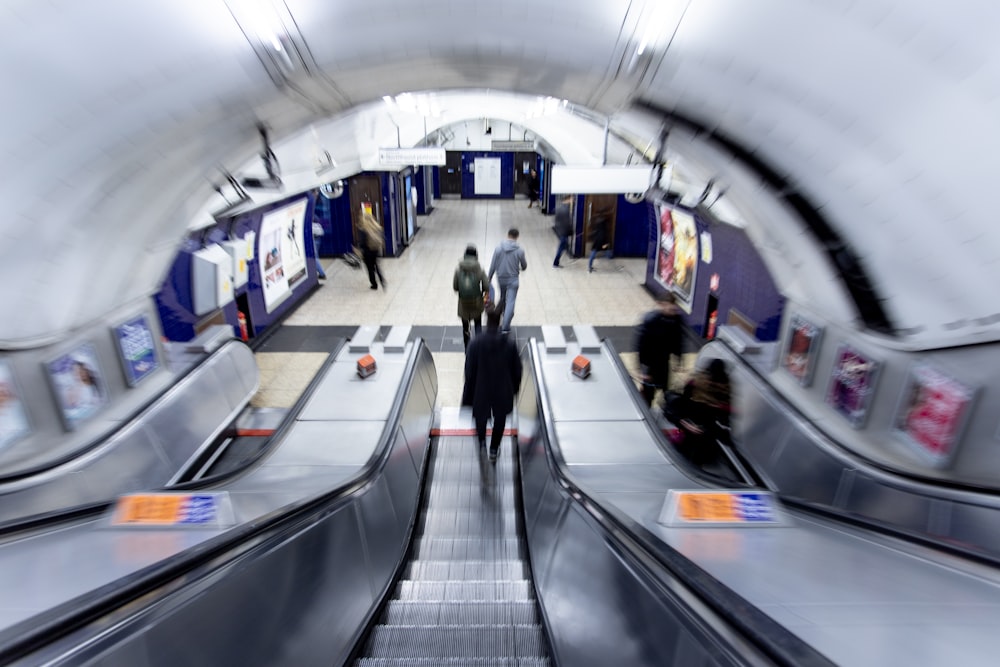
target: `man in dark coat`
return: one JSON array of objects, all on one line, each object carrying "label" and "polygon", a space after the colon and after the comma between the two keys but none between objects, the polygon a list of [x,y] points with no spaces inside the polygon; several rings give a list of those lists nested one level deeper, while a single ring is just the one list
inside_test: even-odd
[{"label": "man in dark coat", "polygon": [[570,243],[570,239],[574,231],[574,227],[571,215],[571,209],[572,195],[565,195],[556,207],[555,212],[554,230],[559,240],[559,242],[553,264],[554,268],[561,268],[560,261],[562,255],[569,247]]},{"label": "man in dark coat", "polygon": [[659,308],[646,314],[637,331],[636,345],[638,352],[643,396],[648,406],[652,405],[657,390],[668,391],[671,354],[680,356],[682,352],[682,322],[673,292],[667,292],[656,296]]},{"label": "man in dark coat", "polygon": [[462,399],[462,406],[471,406],[475,423],[477,439],[480,447],[485,447],[487,422],[492,414],[493,427],[489,453],[490,462],[495,463],[503,436],[507,415],[513,411],[515,395],[519,388],[522,376],[522,364],[514,342],[499,333],[501,311],[491,304],[487,309],[487,325],[485,334],[473,338],[467,350],[465,368],[465,381]]}]

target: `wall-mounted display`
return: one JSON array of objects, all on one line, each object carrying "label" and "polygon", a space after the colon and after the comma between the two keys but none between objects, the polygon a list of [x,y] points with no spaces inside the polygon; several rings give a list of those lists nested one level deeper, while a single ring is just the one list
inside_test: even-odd
[{"label": "wall-mounted display", "polygon": [[691,313],[691,304],[698,262],[698,240],[694,216],[660,204],[658,208],[659,220],[659,235],[654,274],[659,283],[676,294],[678,303],[687,313]]},{"label": "wall-mounted display", "polygon": [[829,389],[826,398],[827,403],[846,418],[854,428],[859,428],[864,424],[877,379],[880,364],[849,345],[845,344],[839,348],[834,362]]},{"label": "wall-mounted display", "polygon": [[304,223],[308,200],[302,199],[282,208],[269,212],[263,216],[258,237],[258,263],[266,311],[270,312],[290,295],[292,287],[306,276],[304,233]]},{"label": "wall-mounted display", "polygon": [[791,316],[787,337],[787,343],[781,359],[781,365],[803,386],[808,386],[811,382],[821,335],[823,330],[800,315],[796,314]]},{"label": "wall-mounted display", "polygon": [[129,386],[135,386],[159,367],[155,342],[152,331],[149,325],[146,315],[140,314],[114,327],[114,334],[124,369],[126,380]]},{"label": "wall-mounted display", "polygon": [[975,392],[974,388],[965,385],[927,365],[920,364],[911,369],[893,425],[894,432],[918,451],[920,455],[936,466],[946,465],[951,459],[968,417]]},{"label": "wall-mounted display", "polygon": [[5,361],[0,361],[0,449],[29,434],[31,430],[27,414],[22,401],[10,366]]},{"label": "wall-mounted display", "polygon": [[91,343],[83,343],[73,350],[47,363],[46,369],[60,408],[65,428],[71,430],[97,413],[109,400],[103,373],[100,367],[95,349]]}]

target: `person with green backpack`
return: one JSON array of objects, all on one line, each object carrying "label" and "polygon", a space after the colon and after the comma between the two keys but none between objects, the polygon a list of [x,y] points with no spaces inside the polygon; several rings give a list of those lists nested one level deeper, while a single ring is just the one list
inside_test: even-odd
[{"label": "person with green backpack", "polygon": [[489,282],[486,274],[478,260],[478,253],[475,245],[469,244],[466,249],[464,256],[455,270],[453,281],[453,288],[458,294],[458,315],[462,322],[464,346],[468,348],[471,336],[471,330],[473,323],[477,337],[481,333],[482,325],[482,316],[485,305],[484,300],[489,292]]}]

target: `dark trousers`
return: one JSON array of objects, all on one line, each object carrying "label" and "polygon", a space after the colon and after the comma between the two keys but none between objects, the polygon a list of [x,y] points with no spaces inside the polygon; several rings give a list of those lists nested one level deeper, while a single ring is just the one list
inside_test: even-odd
[{"label": "dark trousers", "polygon": [[569,238],[568,234],[567,236],[560,236],[556,254],[553,264],[554,266],[558,266],[562,255],[569,247]]},{"label": "dark trousers", "polygon": [[377,262],[378,252],[367,249],[363,251],[363,260],[368,272],[371,288],[377,288],[376,279],[376,274],[384,289],[385,285],[385,281]]},{"label": "dark trousers", "polygon": [[482,318],[481,315],[472,320],[462,319],[463,337],[465,347],[467,348],[469,344],[471,336],[471,329],[473,325],[477,336],[481,333],[482,327]]},{"label": "dark trousers", "polygon": [[[494,420],[490,445],[490,451],[498,453],[503,435],[507,415],[503,413],[498,414],[494,412],[493,419]],[[486,431],[489,418],[489,414],[480,414],[475,417],[477,441],[481,443],[485,442]]]}]

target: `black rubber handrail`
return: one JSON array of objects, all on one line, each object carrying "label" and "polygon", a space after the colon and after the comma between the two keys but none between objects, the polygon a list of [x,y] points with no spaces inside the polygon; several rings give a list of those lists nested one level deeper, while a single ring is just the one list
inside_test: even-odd
[{"label": "black rubber handrail", "polygon": [[[642,550],[634,555],[638,561],[651,560],[673,576],[764,655],[783,667],[832,667],[834,663],[676,550],[664,543],[638,523],[612,506],[605,506],[576,484],[570,476],[556,438],[556,429],[545,384],[536,381],[537,400],[540,418],[538,422],[544,438],[546,459],[552,474],[565,493],[581,507],[617,547],[629,551]],[[529,344],[531,365],[536,378],[544,378],[536,340],[532,339]]]},{"label": "black rubber handrail", "polygon": [[173,591],[171,587],[194,585],[198,580],[197,569],[209,567],[214,570],[240,558],[267,551],[274,545],[279,545],[315,521],[317,517],[336,511],[374,483],[388,461],[396,431],[402,419],[402,410],[416,376],[416,369],[423,341],[417,338],[403,372],[403,376],[378,443],[372,455],[356,476],[335,489],[321,495],[275,511],[229,530],[198,545],[18,623],[0,632],[0,665],[22,659],[62,638],[89,625],[101,621],[127,604],[135,604],[137,613]]}]

